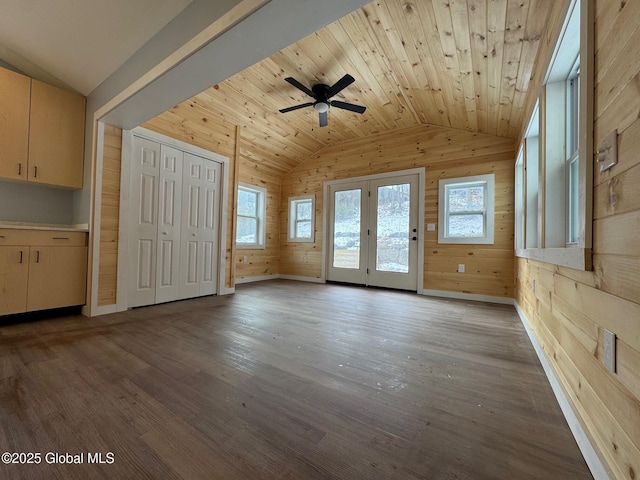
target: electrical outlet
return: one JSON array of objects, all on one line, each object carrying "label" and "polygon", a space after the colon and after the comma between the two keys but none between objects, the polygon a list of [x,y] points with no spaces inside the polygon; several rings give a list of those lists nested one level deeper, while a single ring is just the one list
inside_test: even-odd
[{"label": "electrical outlet", "polygon": [[458,273],[465,273],[465,264],[459,264],[458,267]]},{"label": "electrical outlet", "polygon": [[616,335],[612,332],[605,329],[604,332],[604,354],[603,361],[605,365],[611,372],[616,373]]},{"label": "electrical outlet", "polygon": [[435,231],[436,229],[436,225],[433,223],[428,223],[427,226],[427,231]]}]

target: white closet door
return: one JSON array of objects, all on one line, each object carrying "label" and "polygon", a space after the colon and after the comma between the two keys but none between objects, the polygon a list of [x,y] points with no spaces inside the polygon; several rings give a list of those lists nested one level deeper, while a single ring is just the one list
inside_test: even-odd
[{"label": "white closet door", "polygon": [[218,264],[218,234],[219,216],[221,207],[219,203],[220,193],[220,184],[221,164],[208,160],[204,160],[203,165],[202,194],[202,210],[203,218],[201,236],[203,259],[202,266],[203,264],[200,286],[200,295],[211,295],[216,293],[217,286]]},{"label": "white closet door", "polygon": [[155,303],[173,301],[179,298],[180,239],[181,233],[181,209],[180,205],[182,189],[183,152],[162,144],[160,154],[158,201],[158,235],[156,269],[156,294]]},{"label": "white closet door", "polygon": [[182,222],[182,241],[180,258],[181,270],[181,275],[179,289],[179,299],[199,296],[200,283],[199,278],[201,274],[200,260],[202,256],[201,233],[202,216],[201,211],[201,194],[203,171],[203,159],[185,152],[183,167],[183,187],[181,208]]},{"label": "white closet door", "polygon": [[179,298],[187,298],[216,293],[217,281],[217,264],[219,209],[220,164],[189,153],[185,153],[183,171],[182,222],[181,276]]},{"label": "white closet door", "polygon": [[158,194],[160,151],[160,144],[134,136],[133,145],[133,161],[131,167],[130,200],[132,204],[132,212],[130,226],[131,241],[129,243],[129,257],[131,260],[129,274],[132,283],[130,288],[129,305],[131,307],[155,303],[156,289],[157,228]]}]

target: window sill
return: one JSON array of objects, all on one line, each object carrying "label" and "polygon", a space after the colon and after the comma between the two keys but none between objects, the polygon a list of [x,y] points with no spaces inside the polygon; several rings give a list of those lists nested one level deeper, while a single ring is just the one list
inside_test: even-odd
[{"label": "window sill", "polygon": [[515,249],[515,257],[525,258],[584,271],[590,271],[593,269],[592,260],[592,252],[590,248],[570,247],[565,248],[541,248]]},{"label": "window sill", "polygon": [[265,245],[246,245],[236,244],[236,249],[247,250],[263,250],[265,249]]}]

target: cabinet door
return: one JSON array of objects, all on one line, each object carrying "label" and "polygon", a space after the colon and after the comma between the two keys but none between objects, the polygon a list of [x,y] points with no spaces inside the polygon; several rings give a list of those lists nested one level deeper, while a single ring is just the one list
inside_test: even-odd
[{"label": "cabinet door", "polygon": [[46,246],[32,246],[30,250],[29,273],[27,301],[27,310],[32,311],[80,305],[85,305],[87,257],[87,246],[66,247]]},{"label": "cabinet door", "polygon": [[15,179],[26,179],[27,172],[29,121],[30,87],[31,83],[30,78],[8,70],[0,68],[0,177]]},{"label": "cabinet door", "polygon": [[29,246],[0,246],[0,315],[4,315],[18,313],[26,312],[27,296],[28,266],[29,250]]},{"label": "cabinet door", "polygon": [[84,127],[85,113],[85,98],[81,96],[32,79],[31,90],[29,148],[29,160],[28,179],[33,182],[81,189],[83,174]]}]

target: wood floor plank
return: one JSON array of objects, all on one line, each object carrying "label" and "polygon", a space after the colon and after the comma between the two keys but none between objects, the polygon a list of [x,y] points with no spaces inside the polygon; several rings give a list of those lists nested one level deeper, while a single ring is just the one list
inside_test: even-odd
[{"label": "wood floor plank", "polygon": [[[234,296],[201,298],[138,309],[91,319],[75,315],[27,322],[28,317],[15,317],[20,323],[0,325],[0,441],[5,452],[84,453],[84,464],[0,465],[0,478],[15,480],[38,478],[269,479],[539,479],[584,479],[591,478],[515,310],[510,306],[430,298],[404,292],[275,280],[237,286]],[[89,452],[115,455],[112,464],[89,464],[86,459]]]}]

